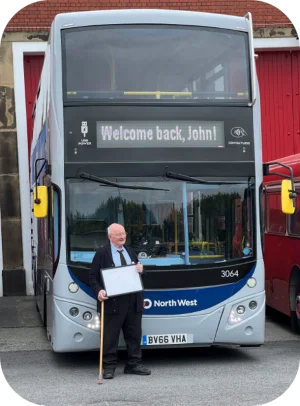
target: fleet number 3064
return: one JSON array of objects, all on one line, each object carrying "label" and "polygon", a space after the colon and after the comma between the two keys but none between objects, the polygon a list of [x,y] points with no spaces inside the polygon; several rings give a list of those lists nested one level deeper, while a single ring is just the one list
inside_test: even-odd
[{"label": "fleet number 3064", "polygon": [[221,277],[224,278],[228,278],[237,277],[239,276],[239,272],[237,269],[236,271],[232,270],[222,270],[221,273]]}]

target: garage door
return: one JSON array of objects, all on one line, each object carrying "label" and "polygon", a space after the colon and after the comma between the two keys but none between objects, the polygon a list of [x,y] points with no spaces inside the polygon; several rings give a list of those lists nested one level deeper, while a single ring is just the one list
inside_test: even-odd
[{"label": "garage door", "polygon": [[29,157],[30,155],[30,150],[32,138],[33,130],[32,113],[35,100],[36,96],[36,93],[40,79],[44,59],[44,55],[24,55],[24,69],[25,91],[26,104],[27,126],[28,148]]},{"label": "garage door", "polygon": [[263,146],[263,157],[264,161],[273,160],[280,157],[300,152],[300,123],[299,92],[300,52],[281,51],[279,52],[258,52],[257,67],[261,97],[262,128]]}]

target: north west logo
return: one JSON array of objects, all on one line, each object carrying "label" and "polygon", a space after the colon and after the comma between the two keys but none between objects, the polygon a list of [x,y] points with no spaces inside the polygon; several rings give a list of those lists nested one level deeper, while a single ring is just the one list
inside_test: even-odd
[{"label": "north west logo", "polygon": [[191,307],[199,305],[197,299],[189,300],[184,299],[180,299],[174,300],[175,299],[167,300],[161,300],[157,299],[153,300],[153,301],[148,298],[144,299],[143,306],[145,310],[149,309],[153,306],[154,307]]},{"label": "north west logo", "polygon": [[152,307],[152,302],[151,300],[146,298],[145,300],[144,298],[143,305],[144,309],[148,309]]}]

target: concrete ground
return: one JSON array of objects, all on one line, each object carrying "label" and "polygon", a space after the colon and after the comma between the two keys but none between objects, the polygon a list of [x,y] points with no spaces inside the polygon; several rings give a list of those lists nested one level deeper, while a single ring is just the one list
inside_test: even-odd
[{"label": "concrete ground", "polygon": [[[121,352],[114,381],[105,381],[102,386],[97,384],[99,368],[99,352],[57,354],[52,351],[39,315],[36,309],[34,297],[2,297],[0,301],[0,358],[4,381],[0,382],[0,403],[4,406],[12,404],[23,406],[23,404],[13,401],[13,394],[36,404],[48,406],[80,406],[101,404],[106,406],[135,406],[139,404],[146,406],[186,406],[216,406],[250,406],[261,405],[280,397],[290,387],[299,369],[300,349],[300,336],[291,332],[288,318],[284,318],[279,322],[267,315],[265,345],[259,348],[231,348],[213,347],[209,348],[156,350],[144,351],[144,365],[152,369],[151,377],[139,377],[122,374],[126,359],[126,352]],[[292,398],[285,398],[278,406],[285,404],[293,406],[299,405],[298,388]],[[5,380],[11,393],[5,392],[4,384]]]}]

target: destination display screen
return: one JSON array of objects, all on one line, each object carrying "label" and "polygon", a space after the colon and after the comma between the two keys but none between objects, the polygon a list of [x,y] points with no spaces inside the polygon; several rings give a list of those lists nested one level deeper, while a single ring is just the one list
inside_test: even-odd
[{"label": "destination display screen", "polygon": [[127,121],[96,121],[97,148],[185,148],[220,148],[225,147],[224,125],[224,121],[197,121],[193,120],[187,121],[178,120],[142,121],[135,120]]},{"label": "destination display screen", "polygon": [[[65,162],[103,164],[116,162],[133,164],[137,162],[150,164],[158,161],[164,165],[168,162],[192,162],[196,163],[207,162],[254,162],[253,113],[251,109],[233,106],[229,107],[170,106],[110,105],[92,105],[86,106],[77,106],[69,105],[64,107]],[[143,170],[148,171],[146,165]],[[103,176],[103,167],[101,171]]]}]

